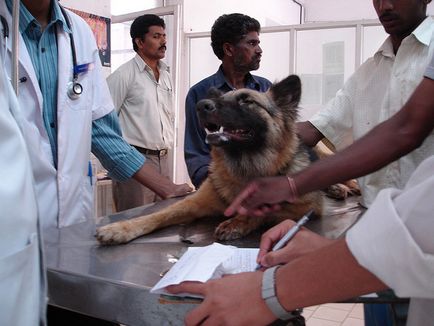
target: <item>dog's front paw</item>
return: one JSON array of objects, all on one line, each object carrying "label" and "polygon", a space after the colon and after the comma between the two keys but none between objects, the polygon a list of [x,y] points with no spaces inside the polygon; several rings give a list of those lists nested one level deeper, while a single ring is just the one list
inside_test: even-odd
[{"label": "dog's front paw", "polygon": [[131,241],[134,237],[134,235],[128,224],[121,222],[109,224],[99,228],[96,231],[96,237],[98,241],[102,244],[110,245],[115,244],[120,244],[125,243]]},{"label": "dog's front paw", "polygon": [[225,221],[218,225],[214,233],[215,237],[219,240],[231,240],[238,239],[243,237],[251,231],[248,229],[248,225],[242,221],[235,219],[230,219]]},{"label": "dog's front paw", "polygon": [[335,199],[341,200],[345,199],[350,196],[356,196],[361,195],[360,189],[356,180],[349,180],[344,183],[340,183],[332,185],[326,188],[325,193],[326,191],[327,197],[328,196]]}]

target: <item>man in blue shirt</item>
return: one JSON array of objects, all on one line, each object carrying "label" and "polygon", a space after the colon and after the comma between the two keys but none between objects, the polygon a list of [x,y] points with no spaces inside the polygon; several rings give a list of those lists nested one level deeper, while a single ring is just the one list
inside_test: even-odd
[{"label": "man in blue shirt", "polygon": [[200,125],[196,113],[196,103],[206,97],[209,89],[214,87],[225,93],[236,89],[247,88],[263,92],[267,91],[271,85],[270,81],[262,77],[251,75],[250,71],[259,69],[262,52],[259,39],[260,25],[257,20],[246,15],[236,13],[221,15],[215,22],[211,31],[211,45],[216,56],[223,62],[216,73],[204,79],[189,89],[186,100],[186,119],[184,153],[188,172],[194,186],[198,188],[207,176],[210,159],[210,146],[205,143],[206,131]]}]

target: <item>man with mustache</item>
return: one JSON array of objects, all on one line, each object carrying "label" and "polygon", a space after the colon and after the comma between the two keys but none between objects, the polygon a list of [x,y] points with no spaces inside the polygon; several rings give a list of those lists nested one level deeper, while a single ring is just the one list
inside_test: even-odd
[{"label": "man with mustache", "polygon": [[222,62],[217,72],[191,87],[187,95],[185,108],[186,114],[185,139],[184,147],[186,163],[189,175],[195,187],[199,187],[208,174],[208,168],[210,161],[210,147],[205,143],[206,131],[201,127],[196,114],[196,103],[207,96],[208,90],[213,86],[224,93],[241,88],[248,88],[263,92],[267,91],[272,82],[262,77],[251,75],[250,71],[259,69],[262,52],[259,39],[260,23],[255,19],[243,14],[235,13],[220,16],[213,24],[211,32],[211,45],[215,54]]},{"label": "man with mustache", "polygon": [[[108,77],[107,81],[120,122],[124,138],[140,152],[146,156],[147,161],[153,164],[156,169],[162,176],[170,177],[170,163],[167,151],[173,147],[175,116],[173,102],[173,88],[168,66],[161,59],[165,58],[166,46],[165,21],[154,14],[145,14],[135,19],[131,25],[130,32],[135,53],[135,57],[122,65]],[[135,180],[131,179],[123,182],[113,181],[113,196],[117,211],[120,211],[153,202],[157,200],[157,195],[152,191]],[[190,190],[188,186],[184,185],[186,191]]]}]

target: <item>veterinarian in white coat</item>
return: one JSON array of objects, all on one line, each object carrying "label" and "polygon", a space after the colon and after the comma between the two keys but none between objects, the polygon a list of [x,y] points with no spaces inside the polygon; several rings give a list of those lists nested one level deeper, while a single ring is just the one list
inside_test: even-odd
[{"label": "veterinarian in white coat", "polygon": [[[72,13],[68,12],[74,39],[77,63],[87,63],[91,64],[88,71],[79,75],[78,82],[83,86],[83,93],[78,99],[72,100],[67,96],[67,86],[72,80],[73,65],[71,45],[69,35],[61,28],[57,28],[58,64],[57,127],[58,153],[57,172],[54,166],[50,142],[44,126],[42,111],[42,105],[43,97],[39,86],[37,77],[23,39],[20,36],[19,53],[19,77],[21,81],[19,87],[19,104],[23,108],[25,137],[29,150],[32,163],[41,220],[43,227],[51,226],[61,227],[82,221],[92,215],[92,186],[88,171],[88,163],[90,159],[92,121],[109,113],[113,108],[110,96],[102,74],[100,61],[93,34],[85,22]],[[11,27],[11,16],[3,0],[0,5],[0,14],[4,16]],[[9,54],[6,58],[6,67],[11,67]],[[7,50],[10,54],[11,48],[11,41],[7,46]]]},{"label": "veterinarian in white coat", "polygon": [[[45,275],[43,270],[40,231],[38,232],[37,207],[34,189],[32,182],[33,178],[27,148],[19,127],[20,113],[15,95],[5,73],[3,64],[0,69],[0,193],[0,325],[17,326],[32,326],[45,324],[45,309],[46,305],[45,290]],[[3,36],[0,42],[2,56],[0,62],[3,63],[3,57],[4,41]]]},{"label": "veterinarian in white coat", "polygon": [[[115,180],[123,181],[132,177],[164,198],[184,195],[192,190],[187,184],[176,185],[168,178],[164,177],[136,150],[129,145],[122,137],[116,114],[113,110],[112,100],[104,77],[94,36],[90,28],[84,20],[70,11],[62,9],[57,0],[22,0],[20,5],[19,74],[20,84],[18,96],[21,107],[25,109],[25,136],[31,157],[42,227],[63,227],[83,221],[92,217],[92,177],[89,172],[89,164],[91,148]],[[0,3],[0,13],[11,23],[11,0],[6,0]],[[8,54],[6,58],[6,67],[10,67],[10,44],[8,44]],[[71,90],[81,90],[81,94],[71,94]],[[75,87],[68,87],[74,80]]]}]

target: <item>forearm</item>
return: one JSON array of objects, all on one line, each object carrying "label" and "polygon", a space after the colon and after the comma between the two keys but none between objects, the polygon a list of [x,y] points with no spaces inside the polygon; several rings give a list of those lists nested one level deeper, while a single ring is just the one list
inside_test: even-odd
[{"label": "forearm", "polygon": [[377,278],[377,277],[359,265],[349,250],[344,239],[341,239],[334,242],[330,245],[298,258],[278,269],[276,273],[276,286],[278,299],[288,312],[297,308],[306,307],[323,303],[340,301],[365,294],[383,290],[388,287]]},{"label": "forearm", "polygon": [[134,179],[150,189],[154,192],[159,196],[164,199],[169,197],[173,184],[170,179],[160,174],[151,163],[145,162],[142,166],[133,176]]},{"label": "forearm", "polygon": [[299,122],[296,124],[297,130],[297,134],[301,141],[306,145],[310,147],[314,147],[320,140],[324,138],[324,135],[317,129],[308,121],[302,121],[304,122]]}]

